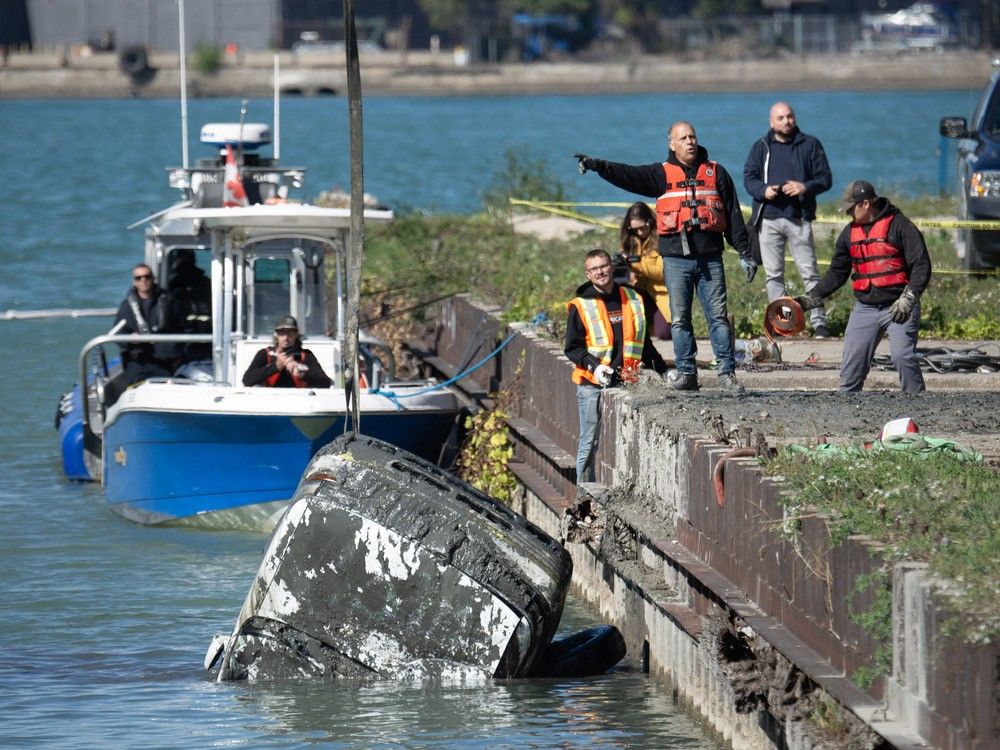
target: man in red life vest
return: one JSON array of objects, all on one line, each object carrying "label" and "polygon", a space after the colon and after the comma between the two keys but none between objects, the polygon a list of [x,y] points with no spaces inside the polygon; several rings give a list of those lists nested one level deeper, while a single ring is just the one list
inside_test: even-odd
[{"label": "man in red life vest", "polygon": [[822,298],[830,296],[850,278],[857,301],[851,313],[845,333],[840,392],[853,392],[861,390],[870,368],[871,361],[883,333],[888,333],[891,354],[904,392],[923,392],[925,385],[915,353],[920,315],[919,299],[930,281],[931,263],[922,233],[886,198],[878,196],[872,184],[859,179],[847,186],[841,207],[853,220],[839,235],[829,270],[808,293],[796,299],[806,311],[822,305]]},{"label": "man in red life vest", "polygon": [[332,381],[325,373],[313,353],[302,347],[296,320],[291,316],[285,316],[278,321],[275,327],[273,345],[258,351],[243,377],[244,386],[295,387],[329,388]]},{"label": "man in red life vest", "polygon": [[736,249],[748,284],[753,280],[758,265],[751,255],[750,241],[732,179],[721,165],[708,159],[708,152],[699,144],[694,127],[686,121],[677,121],[668,130],[668,156],[666,161],[643,165],[630,165],[598,159],[582,153],[575,154],[581,174],[591,170],[613,185],[637,194],[656,198],[658,249],[663,259],[664,277],[670,300],[672,339],[677,377],[667,384],[674,390],[697,390],[699,386],[695,357],[697,349],[692,320],[693,297],[697,296],[708,323],[710,340],[718,365],[718,382],[723,389],[738,393],[744,390],[735,377],[735,354],[728,316],[726,283],[723,262],[724,240]]},{"label": "man in red life vest", "polygon": [[644,363],[662,375],[666,370],[666,365],[651,343],[646,322],[644,301],[634,289],[614,283],[613,266],[609,253],[596,248],[585,255],[584,266],[589,281],[577,288],[577,297],[569,302],[564,352],[574,365],[572,378],[577,387],[580,427],[577,461],[577,481],[595,481],[594,463],[600,415],[600,396],[603,388],[637,382],[639,368]]}]

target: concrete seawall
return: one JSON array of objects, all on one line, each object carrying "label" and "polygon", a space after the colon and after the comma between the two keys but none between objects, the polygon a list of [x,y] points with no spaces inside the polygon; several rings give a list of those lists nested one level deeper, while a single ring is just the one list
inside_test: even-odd
[{"label": "concrete seawall", "polygon": [[[650,672],[671,683],[680,699],[734,748],[894,747],[992,748],[1000,737],[996,690],[1000,657],[996,644],[975,647],[950,641],[940,628],[943,616],[921,565],[891,565],[894,609],[889,673],[863,690],[851,679],[860,667],[874,664],[879,643],[849,616],[871,604],[872,591],[855,591],[859,577],[886,566],[877,548],[858,537],[832,548],[822,517],[789,518],[779,500],[782,484],[765,476],[752,458],[732,458],[724,463],[724,495],[716,495],[715,471],[737,441],[751,445],[769,429],[795,440],[794,416],[811,412],[831,437],[869,435],[884,409],[900,408],[892,394],[870,393],[871,424],[859,420],[855,401],[812,392],[770,393],[754,389],[742,398],[711,390],[696,394],[666,394],[654,383],[609,391],[604,404],[597,485],[573,486],[576,438],[576,398],[559,345],[517,326],[518,335],[493,363],[459,382],[474,400],[514,382],[522,367],[520,412],[509,421],[517,446],[513,467],[525,490],[522,512],[552,534],[566,538],[575,562],[574,585],[624,632],[630,649]],[[430,361],[451,375],[459,363],[479,359],[505,331],[496,313],[459,296],[446,304]],[[961,377],[934,380],[935,397],[904,402],[927,425],[938,409],[958,413],[963,398],[986,415],[1000,410],[998,383],[977,381],[978,391]],[[942,430],[968,426],[979,447],[996,446],[995,419],[980,422],[938,420]],[[717,426],[742,423],[733,440],[717,434]],[[814,720],[836,706],[834,726]]]},{"label": "concrete seawall", "polygon": [[[700,62],[660,56],[638,56],[618,61],[455,65],[450,55],[415,51],[407,53],[368,53],[361,56],[363,86],[367,94],[420,95],[554,93],[697,92],[796,90],[882,90],[979,89],[989,75],[991,57],[984,53],[915,54],[886,57],[837,56]],[[151,53],[147,70],[136,76],[122,71],[118,56],[112,53],[75,54],[68,50],[46,53],[10,53],[0,64],[0,98],[177,97],[180,86],[178,55]],[[191,96],[269,96],[273,89],[273,54],[260,51],[225,59],[216,73],[207,74],[188,67]],[[347,90],[343,56],[333,53],[297,54],[280,52],[280,88],[288,94],[340,94]]]}]

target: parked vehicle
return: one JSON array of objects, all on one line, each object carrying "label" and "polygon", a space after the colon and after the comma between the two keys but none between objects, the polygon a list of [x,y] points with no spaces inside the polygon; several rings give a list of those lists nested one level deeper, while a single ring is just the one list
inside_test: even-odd
[{"label": "parked vehicle", "polygon": [[[970,122],[963,117],[950,116],[940,119],[940,134],[946,137],[958,139],[958,212],[961,219],[1000,220],[1000,68],[991,74]],[[963,267],[969,270],[981,270],[1000,266],[1000,230],[967,228],[960,230],[956,248]]]}]

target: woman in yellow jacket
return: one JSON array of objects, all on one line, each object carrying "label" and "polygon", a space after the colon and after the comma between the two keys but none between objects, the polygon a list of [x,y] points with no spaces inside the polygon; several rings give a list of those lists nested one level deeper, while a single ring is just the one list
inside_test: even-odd
[{"label": "woman in yellow jacket", "polygon": [[662,259],[658,251],[655,232],[656,220],[654,213],[646,203],[640,201],[631,205],[626,212],[620,227],[620,251],[625,257],[639,258],[630,264],[635,278],[634,287],[654,301],[656,310],[651,319],[653,335],[662,339],[669,339],[671,318],[668,292],[665,284]]}]

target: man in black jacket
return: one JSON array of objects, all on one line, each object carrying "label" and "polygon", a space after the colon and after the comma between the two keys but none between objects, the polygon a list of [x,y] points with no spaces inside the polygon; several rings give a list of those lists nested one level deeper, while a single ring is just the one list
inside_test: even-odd
[{"label": "man in black jacket", "polygon": [[311,351],[302,347],[296,319],[291,315],[280,318],[275,326],[272,346],[259,350],[243,376],[242,382],[246,386],[329,388],[332,383]]},{"label": "man in black jacket", "polygon": [[603,388],[636,382],[640,365],[645,364],[662,375],[667,367],[650,341],[643,298],[630,286],[615,284],[612,261],[606,250],[596,249],[587,253],[583,262],[589,281],[577,288],[577,296],[569,302],[564,352],[574,365],[572,378],[577,387],[580,428],[577,459],[577,481],[594,481],[594,458],[597,442],[600,413],[600,396]]},{"label": "man in black jacket", "polygon": [[[805,291],[810,291],[819,279],[811,222],[816,218],[816,196],[830,189],[832,182],[831,172],[822,144],[816,138],[798,130],[794,111],[787,103],[779,101],[772,105],[769,116],[770,131],[752,146],[744,168],[744,187],[754,200],[750,228],[759,240],[761,260],[766,274],[766,288],[769,302],[784,296],[785,243],[803,282]],[[819,339],[829,336],[825,312],[821,307],[813,310],[810,315],[814,336]]]},{"label": "man in black jacket", "polygon": [[[119,306],[116,316],[116,322],[123,321],[124,325],[117,332],[124,334],[133,333],[150,334],[178,332],[179,328],[170,298],[155,282],[152,270],[148,265],[141,263],[132,268],[133,286]],[[129,385],[151,377],[170,377],[177,363],[179,351],[175,343],[138,343],[122,346],[122,359],[126,380]]]},{"label": "man in black jacket", "polygon": [[694,128],[689,122],[674,122],[669,131],[669,154],[666,162],[635,166],[607,161],[576,153],[581,172],[594,171],[608,182],[633,193],[656,198],[658,249],[663,258],[665,282],[670,296],[672,341],[675,355],[676,377],[669,386],[677,390],[695,390],[699,387],[695,357],[697,351],[692,322],[692,303],[696,291],[708,323],[711,344],[718,363],[719,381],[723,388],[736,392],[743,390],[734,377],[735,361],[731,327],[729,323],[723,262],[724,239],[737,250],[748,284],[753,278],[758,267],[751,255],[750,241],[731,177],[721,165],[708,159],[707,151],[699,145]]},{"label": "man in black jacket", "polygon": [[806,310],[822,306],[822,299],[832,294],[850,278],[857,302],[852,310],[845,333],[840,392],[861,391],[877,346],[883,334],[888,333],[891,356],[897,369],[903,392],[922,392],[926,388],[915,353],[920,315],[919,299],[930,281],[931,265],[923,235],[886,197],[878,197],[872,183],[858,179],[847,186],[841,207],[853,220],[839,235],[830,268],[811,291],[796,299]]}]

